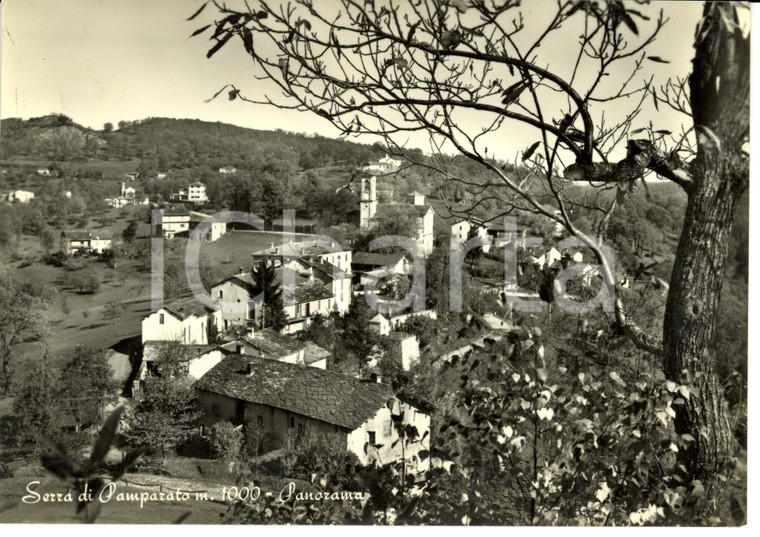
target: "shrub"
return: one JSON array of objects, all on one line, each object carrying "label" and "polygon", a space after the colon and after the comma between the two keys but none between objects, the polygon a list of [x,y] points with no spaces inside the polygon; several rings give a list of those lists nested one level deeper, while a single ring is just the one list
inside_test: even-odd
[{"label": "shrub", "polygon": [[235,461],[240,459],[243,443],[243,433],[231,423],[226,421],[221,421],[216,423],[211,427],[210,434],[210,445],[213,458],[222,459],[226,461]]},{"label": "shrub", "polygon": [[313,474],[323,478],[329,483],[338,484],[346,488],[356,485],[355,477],[360,464],[356,455],[348,451],[345,439],[338,435],[321,434],[313,430],[308,430],[304,435],[288,437],[285,453],[282,459],[283,468],[287,476],[312,481]]}]

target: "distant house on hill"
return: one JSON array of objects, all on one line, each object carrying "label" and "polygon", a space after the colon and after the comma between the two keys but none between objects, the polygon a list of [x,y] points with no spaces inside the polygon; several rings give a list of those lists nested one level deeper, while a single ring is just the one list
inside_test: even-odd
[{"label": "distant house on hill", "polygon": [[42,176],[50,176],[51,174],[50,170],[47,168],[40,168],[36,170],[37,175]]},{"label": "distant house on hill", "polygon": [[403,461],[409,475],[417,476],[429,470],[430,426],[431,405],[409,394],[395,390],[389,385],[367,381],[311,367],[305,367],[263,358],[233,355],[220,362],[195,384],[200,408],[204,413],[203,422],[209,425],[221,419],[237,424],[249,423],[259,427],[266,427],[271,433],[265,450],[276,449],[311,432],[345,442],[346,448],[357,456],[361,463],[383,465]]},{"label": "distant house on hill", "polygon": [[405,161],[399,159],[395,159],[389,155],[386,156],[363,167],[362,170],[368,173],[381,174],[391,173],[399,169],[403,165]]},{"label": "distant house on hill", "polygon": [[12,202],[15,201],[24,204],[28,202],[35,198],[35,193],[30,191],[20,190],[15,190],[8,193],[8,201]]},{"label": "distant house on hill", "polygon": [[222,174],[234,174],[238,171],[237,170],[236,168],[228,165],[221,168],[219,168],[218,172]]},{"label": "distant house on hill", "polygon": [[210,200],[207,196],[205,183],[199,182],[195,182],[190,184],[187,188],[179,190],[179,193],[172,193],[170,197],[172,200],[197,204],[207,203]]},{"label": "distant house on hill", "polygon": [[110,232],[103,230],[104,231],[93,232],[83,229],[79,230],[67,230],[62,232],[61,237],[61,247],[68,255],[79,254],[89,254],[91,253],[102,254],[107,250],[112,250],[112,238]]},{"label": "distant house on hill", "polygon": [[[169,239],[179,236],[189,237],[191,232],[195,230],[201,223],[206,222],[210,215],[195,211],[191,211],[184,207],[168,207],[160,210],[161,216],[161,220],[159,224],[154,224],[152,232],[153,236]],[[217,222],[212,220],[209,227],[203,235],[202,240],[212,242],[222,237],[227,231],[227,227],[225,222]]]}]

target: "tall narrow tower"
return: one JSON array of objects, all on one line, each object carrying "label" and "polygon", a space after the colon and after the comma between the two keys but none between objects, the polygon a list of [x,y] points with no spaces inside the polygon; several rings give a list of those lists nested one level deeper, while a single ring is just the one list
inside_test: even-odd
[{"label": "tall narrow tower", "polygon": [[371,226],[372,220],[376,213],[377,209],[376,182],[376,176],[361,178],[360,209],[360,229],[367,229]]}]

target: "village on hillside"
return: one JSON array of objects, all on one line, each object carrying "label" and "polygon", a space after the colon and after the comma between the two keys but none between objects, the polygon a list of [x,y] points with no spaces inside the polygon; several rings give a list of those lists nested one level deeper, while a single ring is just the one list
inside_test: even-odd
[{"label": "village on hillside", "polygon": [[511,526],[741,526],[748,519],[749,95],[749,8],[738,2],[419,0],[414,2],[350,1],[139,3],[4,2],[2,111],[0,123],[0,523]]}]

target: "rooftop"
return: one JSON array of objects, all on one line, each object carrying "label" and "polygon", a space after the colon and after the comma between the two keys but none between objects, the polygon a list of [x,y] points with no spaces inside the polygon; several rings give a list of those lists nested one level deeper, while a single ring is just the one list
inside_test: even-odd
[{"label": "rooftop", "polygon": [[195,384],[195,388],[237,399],[278,408],[332,424],[353,431],[378,412],[395,394],[390,385],[369,382],[320,369],[260,358],[232,355],[215,366]]},{"label": "rooftop", "polygon": [[205,306],[200,303],[193,297],[183,298],[165,306],[164,304],[164,309],[182,320],[191,316],[204,316],[214,311],[214,310]]},{"label": "rooftop", "polygon": [[403,254],[398,253],[394,254],[373,253],[367,252],[354,252],[352,259],[352,265],[388,266],[396,265],[403,257]]}]

